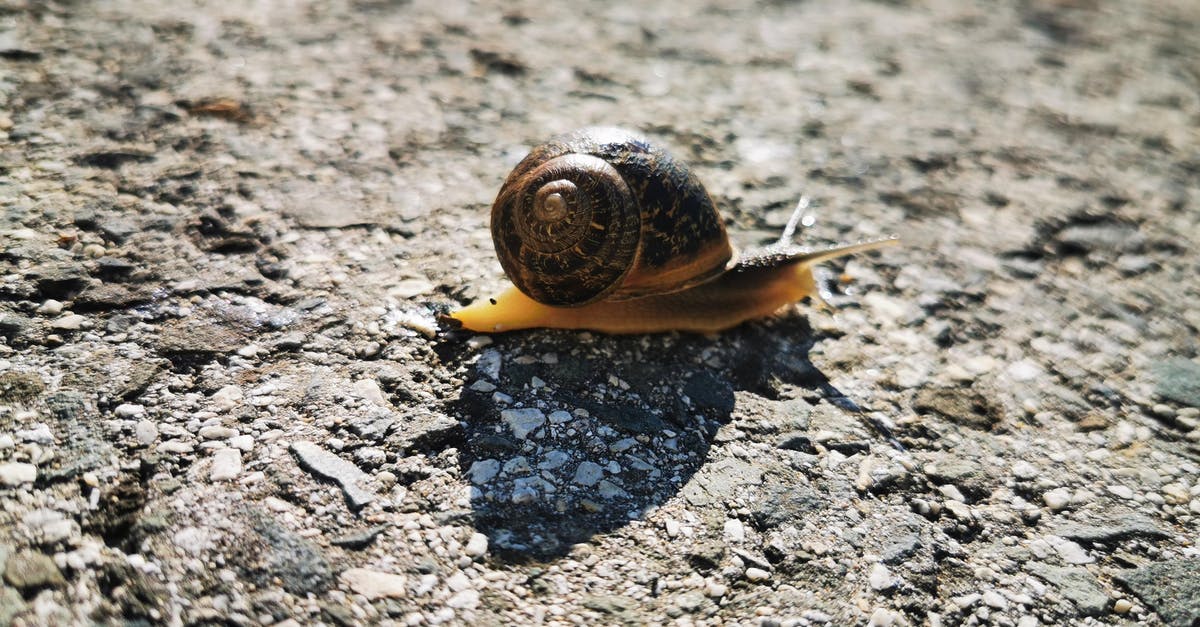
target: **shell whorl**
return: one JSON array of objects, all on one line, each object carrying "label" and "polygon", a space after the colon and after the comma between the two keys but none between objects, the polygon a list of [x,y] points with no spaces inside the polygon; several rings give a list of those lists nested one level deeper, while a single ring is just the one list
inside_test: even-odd
[{"label": "shell whorl", "polygon": [[492,207],[492,235],[502,267],[516,286],[532,299],[550,306],[579,306],[603,299],[618,300],[681,290],[711,279],[723,271],[732,254],[722,222],[705,189],[685,166],[637,135],[620,129],[592,128],[562,136],[535,148],[510,174]]}]

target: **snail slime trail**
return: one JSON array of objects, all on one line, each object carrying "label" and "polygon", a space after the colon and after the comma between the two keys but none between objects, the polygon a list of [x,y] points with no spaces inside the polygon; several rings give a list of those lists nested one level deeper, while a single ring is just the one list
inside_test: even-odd
[{"label": "snail slime trail", "polygon": [[722,220],[706,190],[686,166],[640,136],[618,128],[590,128],[561,136],[537,147],[509,174],[492,208],[491,227],[497,255],[513,286],[496,296],[450,314],[462,327],[477,332],[492,333],[531,328],[583,329],[616,334],[676,331],[717,332],[772,313],[807,296],[819,298],[811,267],[818,262],[894,244],[894,238],[813,252],[784,242],[735,256]]}]

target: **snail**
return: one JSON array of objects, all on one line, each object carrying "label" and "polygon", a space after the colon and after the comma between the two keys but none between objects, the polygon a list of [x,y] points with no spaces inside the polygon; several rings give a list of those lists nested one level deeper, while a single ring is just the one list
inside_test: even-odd
[{"label": "snail", "polygon": [[815,263],[895,243],[890,238],[813,252],[789,243],[804,202],[777,244],[735,255],[721,218],[704,187],[685,165],[637,134],[619,128],[586,128],[551,140],[533,149],[514,169],[501,188],[491,212],[491,231],[501,265],[514,285],[498,295],[451,313],[452,324],[475,332],[494,333],[531,328],[583,329],[616,334],[649,333],[670,331],[717,332],[772,313],[809,295],[819,299],[812,270]]}]

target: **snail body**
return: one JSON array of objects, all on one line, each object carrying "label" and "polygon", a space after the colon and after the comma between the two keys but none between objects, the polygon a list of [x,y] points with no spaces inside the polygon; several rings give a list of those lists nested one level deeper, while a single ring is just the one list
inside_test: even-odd
[{"label": "snail body", "polygon": [[534,149],[509,175],[492,208],[492,235],[501,264],[514,285],[495,297],[478,302],[449,315],[464,329],[488,333],[534,328],[584,329],[616,334],[676,331],[717,332],[774,312],[817,291],[811,267],[819,261],[884,246],[895,240],[871,242],[815,252],[781,243],[743,254],[736,260],[722,221],[705,189],[685,166],[639,136],[617,128],[584,129],[552,140]]}]

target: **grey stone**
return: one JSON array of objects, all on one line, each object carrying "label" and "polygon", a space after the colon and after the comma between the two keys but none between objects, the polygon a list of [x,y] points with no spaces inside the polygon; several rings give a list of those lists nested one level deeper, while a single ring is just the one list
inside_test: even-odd
[{"label": "grey stone", "polygon": [[468,471],[468,474],[472,483],[478,485],[485,483],[495,477],[499,472],[501,468],[500,462],[495,459],[487,459],[473,462]]},{"label": "grey stone", "polygon": [[296,457],[301,467],[325,479],[336,482],[341,488],[350,507],[356,511],[376,499],[374,494],[362,487],[367,480],[367,475],[354,464],[330,452],[311,442],[301,440],[292,443],[291,450]]},{"label": "grey stone", "polygon": [[604,472],[602,467],[594,462],[584,461],[579,464],[574,475],[573,482],[580,485],[587,486],[592,486],[602,479]]},{"label": "grey stone", "polygon": [[21,551],[10,556],[4,570],[4,580],[10,585],[21,590],[30,591],[50,587],[57,587],[67,584],[54,560],[42,553],[30,551]]},{"label": "grey stone", "polygon": [[[387,440],[389,445],[406,452],[444,448],[455,439],[461,436],[461,425],[457,420],[441,412],[422,410],[403,415],[396,423]],[[376,428],[386,428],[385,424],[375,424]]]},{"label": "grey stone", "polygon": [[969,460],[953,457],[947,457],[925,466],[924,471],[927,477],[939,485],[952,485],[964,492],[968,498],[975,500],[987,496],[991,492],[989,476],[982,466]]},{"label": "grey stone", "polygon": [[389,525],[380,525],[361,531],[347,533],[330,539],[330,543],[334,545],[355,550],[365,548],[373,543],[379,535],[388,529]]},{"label": "grey stone", "polygon": [[1186,359],[1179,358],[1168,360],[1158,365],[1154,370],[1157,377],[1157,393],[1162,397],[1192,407],[1200,407],[1200,365]]},{"label": "grey stone", "polygon": [[526,439],[530,433],[536,430],[545,424],[546,418],[543,412],[535,408],[505,410],[501,412],[501,418],[510,428],[515,438],[521,440]]},{"label": "grey stone", "polygon": [[1156,539],[1169,537],[1168,533],[1157,528],[1149,518],[1135,514],[1130,515],[1104,522],[1099,521],[1088,523],[1068,523],[1056,529],[1053,534],[1072,540],[1090,542],[1113,542],[1136,537]]},{"label": "grey stone", "polygon": [[1118,573],[1115,578],[1139,597],[1161,617],[1165,623],[1173,627],[1194,627],[1200,620],[1200,559],[1192,558],[1165,561]]},{"label": "grey stone", "polygon": [[263,543],[251,542],[243,549],[247,552],[245,563],[257,566],[256,573],[263,584],[277,577],[287,591],[300,595],[321,592],[329,587],[333,580],[333,571],[318,547],[309,541],[294,534],[262,514],[254,514],[253,527]]},{"label": "grey stone", "polygon": [[1026,566],[1029,572],[1044,580],[1075,605],[1081,614],[1087,616],[1097,616],[1105,611],[1109,598],[1100,583],[1085,568],[1059,567],[1037,562],[1031,562]]}]

